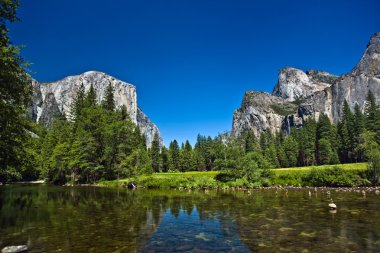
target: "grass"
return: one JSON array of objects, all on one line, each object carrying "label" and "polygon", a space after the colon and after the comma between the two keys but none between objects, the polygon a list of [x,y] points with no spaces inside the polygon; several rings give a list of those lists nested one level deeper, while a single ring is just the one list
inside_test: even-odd
[{"label": "grass", "polygon": [[[349,186],[366,185],[365,174],[367,166],[365,163],[350,164],[330,165],[301,167],[274,169],[272,171],[271,185],[284,185],[301,186]],[[217,171],[211,171],[203,172],[195,171],[193,172],[183,172],[156,173],[149,175],[144,175],[126,179],[110,181],[101,181],[98,185],[105,186],[126,186],[132,181],[147,188],[159,188],[163,189],[178,188],[189,188],[193,189],[210,188],[250,187],[256,185],[243,179],[238,179],[226,182],[222,182],[216,179],[216,176],[223,172]]]},{"label": "grass", "polygon": [[286,186],[284,185],[301,186],[355,186],[368,184],[365,182],[367,166],[367,163],[355,163],[353,164],[349,164],[327,165],[317,166],[299,167],[275,169],[273,171],[272,183],[275,185],[279,185]]}]

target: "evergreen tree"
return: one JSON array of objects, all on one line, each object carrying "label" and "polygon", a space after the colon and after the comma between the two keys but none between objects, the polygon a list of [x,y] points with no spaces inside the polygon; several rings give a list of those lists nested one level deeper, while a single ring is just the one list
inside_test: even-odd
[{"label": "evergreen tree", "polygon": [[287,159],[288,166],[290,167],[294,167],[297,165],[298,149],[298,144],[296,140],[291,136],[288,136],[284,141],[284,151],[286,155]]},{"label": "evergreen tree", "polygon": [[251,131],[247,131],[245,134],[245,151],[246,153],[254,151],[257,146],[256,142],[256,138],[253,132]]},{"label": "evergreen tree", "polygon": [[330,140],[323,138],[322,138],[318,140],[318,164],[322,165],[325,164],[330,164],[332,160],[333,156],[333,149],[332,151]]},{"label": "evergreen tree", "polygon": [[361,135],[361,139],[364,141],[360,144],[360,148],[363,150],[368,162],[368,169],[369,177],[373,185],[378,185],[380,182],[380,145],[377,143],[376,138],[376,134],[370,131],[366,131]]},{"label": "evergreen tree", "polygon": [[366,101],[365,109],[364,111],[365,117],[366,129],[376,134],[376,138],[379,143],[380,143],[380,110],[378,104],[376,103],[376,99],[374,95],[370,89]]},{"label": "evergreen tree", "polygon": [[0,110],[1,114],[0,121],[0,183],[11,179],[12,171],[19,174],[18,169],[21,165],[21,158],[26,156],[26,147],[25,145],[30,137],[25,130],[30,128],[28,120],[24,116],[26,109],[30,102],[31,94],[31,81],[24,69],[25,63],[19,54],[19,49],[11,44],[8,37],[8,30],[6,25],[10,23],[18,20],[16,16],[16,10],[20,3],[15,0],[1,1],[0,6],[0,98]]},{"label": "evergreen tree", "polygon": [[365,119],[363,114],[360,109],[358,104],[355,104],[354,111],[354,119],[353,123],[354,123],[353,127],[354,135],[353,133],[354,139],[354,148],[353,152],[354,160],[355,162],[359,162],[363,161],[363,155],[362,151],[359,146],[360,144],[361,139],[360,137],[363,132],[364,132],[365,128]]},{"label": "evergreen tree", "polygon": [[265,150],[264,155],[264,156],[268,161],[271,165],[271,167],[276,168],[280,167],[279,159],[278,159],[275,145],[273,144],[274,143],[270,144],[268,148]]},{"label": "evergreen tree", "polygon": [[340,139],[340,145],[341,143],[340,152],[341,162],[345,163],[353,161],[354,139],[353,123],[354,119],[353,115],[346,100],[345,99],[343,106],[343,113],[341,121],[338,125],[338,132]]},{"label": "evergreen tree", "polygon": [[106,89],[104,97],[102,103],[103,108],[107,110],[108,111],[114,111],[115,109],[114,93],[114,89],[111,83],[110,82]]},{"label": "evergreen tree", "polygon": [[121,120],[127,120],[129,117],[127,109],[127,107],[123,104],[120,108],[120,116]]},{"label": "evergreen tree", "polygon": [[161,159],[161,164],[162,172],[167,172],[169,169],[169,162],[168,151],[166,147],[164,145],[161,149],[161,155],[160,153]]},{"label": "evergreen tree", "polygon": [[159,172],[160,168],[160,145],[159,138],[157,133],[155,133],[153,139],[150,152],[151,152],[151,154],[152,168],[154,172]]},{"label": "evergreen tree", "polygon": [[175,140],[171,142],[169,146],[169,169],[172,171],[179,171],[180,169],[180,164],[179,149],[178,142]]},{"label": "evergreen tree", "polygon": [[75,97],[74,98],[72,104],[71,102],[70,115],[72,120],[75,121],[79,118],[80,115],[82,110],[85,106],[85,89],[83,83],[82,83],[79,88]]},{"label": "evergreen tree", "polygon": [[192,147],[188,140],[186,140],[184,147],[182,150],[181,165],[181,171],[183,172],[191,170],[193,167],[192,151]]},{"label": "evergreen tree", "polygon": [[313,119],[309,119],[309,120],[305,122],[305,126],[302,129],[303,135],[301,139],[300,139],[298,143],[302,146],[300,149],[303,153],[304,155],[302,160],[300,164],[308,166],[317,164],[316,163],[316,156],[315,158],[316,150],[316,132],[317,124],[315,120]]},{"label": "evergreen tree", "polygon": [[87,93],[84,100],[84,106],[87,107],[95,106],[96,104],[96,92],[93,86],[93,84],[91,84],[90,88]]},{"label": "evergreen tree", "polygon": [[328,116],[322,113],[319,118],[319,120],[317,124],[316,135],[316,141],[317,145],[316,150],[316,158],[318,162],[319,165],[327,164],[331,163],[333,155],[334,149],[333,151],[331,141],[334,141],[333,137],[332,126]]}]

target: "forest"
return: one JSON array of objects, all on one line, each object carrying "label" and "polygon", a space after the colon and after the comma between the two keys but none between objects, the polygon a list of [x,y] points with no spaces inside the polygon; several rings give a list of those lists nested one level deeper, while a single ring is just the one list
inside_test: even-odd
[{"label": "forest", "polygon": [[263,132],[258,138],[248,131],[235,139],[226,132],[215,137],[199,135],[193,148],[189,141],[180,144],[175,140],[171,141],[168,147],[161,146],[157,136],[155,136],[151,147],[147,148],[144,136],[139,129],[129,118],[125,107],[116,108],[113,93],[113,88],[110,84],[101,103],[96,104],[96,92],[92,86],[88,92],[81,87],[71,106],[70,115],[61,115],[55,118],[51,126],[47,127],[31,122],[26,115],[31,102],[32,91],[31,78],[27,72],[28,65],[20,56],[18,47],[12,45],[8,37],[7,23],[17,20],[15,12],[18,5],[17,1],[9,4],[1,2],[0,30],[1,34],[0,45],[1,49],[0,54],[0,113],[0,182],[23,181],[42,179],[55,184],[86,184],[95,183],[101,180],[112,180],[146,174],[164,172],[208,171],[225,171],[237,178],[244,178],[251,182],[260,182],[269,177],[269,169],[330,164],[368,162],[371,170],[370,180],[375,184],[379,183],[380,154],[380,109],[373,93],[369,91],[363,113],[357,104],[352,112],[348,104],[344,102],[341,121],[336,125],[332,124],[326,115],[320,115],[318,121],[310,118],[304,122],[303,127],[291,129],[291,134]]}]

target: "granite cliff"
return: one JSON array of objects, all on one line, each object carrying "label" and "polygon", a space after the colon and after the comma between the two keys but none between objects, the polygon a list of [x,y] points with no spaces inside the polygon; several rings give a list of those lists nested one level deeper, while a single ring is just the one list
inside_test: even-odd
[{"label": "granite cliff", "polygon": [[301,70],[289,67],[284,68],[280,70],[277,83],[274,88],[272,94],[264,92],[246,91],[240,108],[235,111],[233,116],[232,133],[233,136],[238,136],[247,131],[253,131],[257,136],[264,131],[270,131],[273,133],[281,131],[289,133],[291,127],[301,127],[305,119],[312,117],[318,120],[320,113],[327,114],[332,122],[337,123],[341,119],[343,103],[346,99],[352,111],[356,103],[363,110],[365,105],[365,101],[369,90],[373,92],[377,100],[380,101],[380,31],[372,36],[361,59],[351,72],[340,76],[336,76],[323,71],[309,70],[305,72]]},{"label": "granite cliff", "polygon": [[33,95],[32,104],[29,110],[31,119],[44,125],[49,126],[53,118],[62,114],[70,115],[70,106],[81,84],[83,84],[87,92],[92,84],[96,92],[97,102],[100,103],[105,93],[106,88],[110,83],[113,87],[116,108],[122,105],[126,106],[128,114],[132,121],[138,125],[142,132],[146,137],[147,145],[150,146],[156,132],[163,144],[160,132],[156,125],[146,116],[138,106],[136,88],[134,85],[124,82],[104,73],[95,71],[90,71],[79,75],[69,76],[59,81],[47,83],[42,83],[35,81],[32,82],[34,90]]}]

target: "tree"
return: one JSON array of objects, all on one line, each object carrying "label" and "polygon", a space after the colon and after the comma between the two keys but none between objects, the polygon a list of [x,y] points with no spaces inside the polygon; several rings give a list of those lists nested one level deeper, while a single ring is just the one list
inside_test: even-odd
[{"label": "tree", "polygon": [[102,103],[102,105],[104,109],[110,111],[114,111],[115,109],[114,93],[114,89],[111,83],[110,82],[106,89],[104,97]]},{"label": "tree", "polygon": [[284,151],[286,155],[288,164],[289,167],[293,167],[297,165],[298,148],[298,144],[296,140],[291,136],[288,136],[284,141]]},{"label": "tree", "polygon": [[93,84],[91,84],[90,88],[87,93],[84,100],[84,105],[87,107],[95,106],[96,104],[96,92],[93,86]]},{"label": "tree", "polygon": [[330,164],[332,160],[333,154],[333,152],[330,141],[329,140],[325,138],[322,138],[318,140],[318,164],[322,165],[325,164]]},{"label": "tree", "polygon": [[300,151],[302,155],[302,159],[301,164],[306,166],[315,165],[316,163],[316,132],[317,124],[315,120],[314,119],[310,119],[306,121],[304,126],[301,131],[302,133],[301,138],[298,142],[300,146]]},{"label": "tree", "polygon": [[340,145],[341,143],[340,152],[341,162],[345,163],[346,162],[351,162],[353,159],[354,142],[353,129],[353,115],[346,100],[345,99],[343,106],[343,113],[341,121],[338,125],[338,132],[340,139]]},{"label": "tree", "polygon": [[178,142],[175,140],[171,142],[169,146],[169,169],[172,171],[179,171],[180,167],[180,166],[179,147]]},{"label": "tree", "polygon": [[160,145],[159,138],[157,133],[155,133],[153,139],[150,151],[151,155],[151,159],[152,163],[151,165],[154,172],[159,172],[160,168]]},{"label": "tree", "polygon": [[334,135],[331,123],[327,115],[323,114],[321,114],[318,121],[316,131],[316,151],[317,149],[316,155],[316,159],[319,165],[328,164],[330,164],[334,155],[333,153],[336,152],[332,147],[331,141],[337,141],[333,139]]},{"label": "tree", "polygon": [[15,0],[8,1],[1,1],[0,6],[0,98],[0,110],[1,114],[0,121],[0,181],[5,181],[9,179],[7,175],[11,169],[16,171],[21,164],[20,158],[25,156],[25,144],[30,136],[25,130],[30,128],[28,120],[24,116],[26,109],[30,103],[32,87],[30,78],[23,68],[27,65],[20,56],[18,47],[11,45],[8,36],[8,29],[6,26],[9,22],[13,22],[18,20],[16,16],[16,10],[19,5],[19,1]]},{"label": "tree", "polygon": [[268,146],[269,147],[265,150],[264,155],[265,153],[264,157],[268,160],[272,167],[276,168],[280,167],[279,159],[278,159],[275,145],[273,143]]},{"label": "tree", "polygon": [[161,149],[161,155],[160,153],[161,159],[161,164],[162,172],[167,172],[169,169],[169,162],[168,151],[166,147],[164,145]]},{"label": "tree", "polygon": [[363,160],[363,156],[362,151],[359,146],[361,141],[360,138],[361,134],[365,131],[365,118],[361,110],[360,109],[358,104],[355,104],[354,111],[354,123],[353,127],[354,135],[353,133],[354,139],[354,147],[353,154],[355,162],[360,162]]},{"label": "tree", "polygon": [[380,139],[380,110],[378,104],[376,103],[376,99],[374,95],[371,90],[369,90],[364,111],[366,125],[366,129],[370,131],[371,131],[377,135],[376,138],[378,142],[380,142],[379,137]]},{"label": "tree", "polygon": [[188,140],[186,140],[184,147],[181,153],[181,171],[183,172],[191,170],[193,167],[192,151],[192,147]]},{"label": "tree", "polygon": [[85,89],[83,83],[82,83],[79,88],[77,92],[75,97],[74,97],[73,101],[70,106],[70,115],[72,120],[75,121],[78,119],[81,113],[81,112],[85,105]]},{"label": "tree", "polygon": [[380,174],[380,146],[376,141],[376,134],[373,132],[369,131],[365,131],[361,136],[361,137],[363,141],[360,145],[360,146],[364,152],[365,156],[368,160],[368,166],[369,176],[371,181],[374,185],[379,184]]},{"label": "tree", "polygon": [[245,134],[245,151],[246,153],[254,151],[257,146],[256,138],[253,132],[251,131],[247,131]]}]

